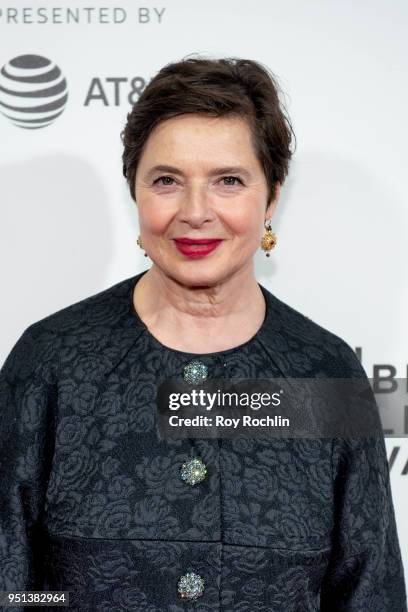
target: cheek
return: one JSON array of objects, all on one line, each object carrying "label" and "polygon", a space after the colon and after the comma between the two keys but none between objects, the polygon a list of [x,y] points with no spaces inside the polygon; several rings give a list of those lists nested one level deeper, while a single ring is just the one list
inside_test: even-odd
[{"label": "cheek", "polygon": [[259,205],[248,202],[248,206],[244,207],[237,207],[232,214],[229,214],[225,221],[234,235],[242,238],[250,242],[257,242],[261,237],[263,218],[259,209]]},{"label": "cheek", "polygon": [[151,197],[143,199],[143,205],[139,207],[139,221],[140,227],[146,234],[159,235],[165,232],[174,215],[174,209],[169,205],[164,205],[163,202],[158,202],[156,198]]}]

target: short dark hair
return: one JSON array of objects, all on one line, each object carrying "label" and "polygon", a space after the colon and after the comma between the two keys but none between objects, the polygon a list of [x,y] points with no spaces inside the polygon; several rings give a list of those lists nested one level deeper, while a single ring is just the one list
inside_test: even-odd
[{"label": "short dark hair", "polygon": [[263,168],[268,186],[268,203],[276,197],[276,183],[283,183],[287,175],[292,154],[290,147],[294,133],[283,102],[280,98],[281,91],[275,76],[268,68],[257,61],[232,57],[217,59],[186,57],[180,61],[166,64],[149,82],[127,116],[127,122],[120,135],[124,146],[122,157],[123,173],[127,180],[131,196],[135,200],[135,180],[137,168],[144,146],[150,133],[157,124],[169,118],[188,113],[202,114],[219,117],[233,115],[246,119],[250,128],[255,152]]}]

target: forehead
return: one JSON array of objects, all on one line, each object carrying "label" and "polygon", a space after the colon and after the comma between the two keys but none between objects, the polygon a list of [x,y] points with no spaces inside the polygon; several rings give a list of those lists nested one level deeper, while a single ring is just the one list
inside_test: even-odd
[{"label": "forehead", "polygon": [[215,117],[193,114],[183,114],[163,121],[154,128],[145,144],[143,156],[145,163],[149,163],[154,158],[171,155],[173,163],[176,157],[179,162],[210,157],[212,162],[217,160],[223,163],[228,161],[234,163],[245,158],[247,162],[254,161],[254,154],[251,131],[248,123],[244,118],[235,116]]}]

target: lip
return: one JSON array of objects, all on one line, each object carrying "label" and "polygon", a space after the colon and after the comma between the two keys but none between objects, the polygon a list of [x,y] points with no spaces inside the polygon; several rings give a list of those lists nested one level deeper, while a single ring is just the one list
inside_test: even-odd
[{"label": "lip", "polygon": [[188,257],[195,259],[207,256],[217,248],[222,241],[222,239],[213,239],[207,238],[199,239],[183,238],[175,239],[175,245],[179,252]]},{"label": "lip", "polygon": [[195,238],[182,237],[178,238],[175,238],[175,241],[182,244],[209,244],[214,242],[218,242],[222,239],[206,238]]}]

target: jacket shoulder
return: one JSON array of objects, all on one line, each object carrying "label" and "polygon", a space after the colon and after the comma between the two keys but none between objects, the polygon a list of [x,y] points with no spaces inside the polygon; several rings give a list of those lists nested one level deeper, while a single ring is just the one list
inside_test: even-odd
[{"label": "jacket shoulder", "polygon": [[354,350],[343,338],[319,324],[295,308],[291,306],[268,291],[269,306],[272,310],[270,332],[271,337],[277,333],[280,337],[283,345],[288,353],[302,355],[306,367],[307,360],[313,364],[313,368],[322,375],[345,377],[355,376],[360,377],[366,375],[364,370]]},{"label": "jacket shoulder", "polygon": [[[49,376],[48,372],[54,372],[58,371],[60,364],[61,351],[75,351],[84,354],[96,354],[100,348],[99,358],[103,364],[102,352],[111,340],[111,331],[121,327],[121,318],[131,304],[129,300],[133,277],[118,282],[105,289],[84,298],[52,313],[32,323],[21,333],[8,355],[2,367],[2,373],[10,379],[28,378],[36,373]],[[111,364],[109,358],[106,363]]]},{"label": "jacket shoulder", "polygon": [[85,328],[102,325],[109,319],[123,312],[123,307],[129,306],[129,302],[126,299],[129,294],[130,282],[133,277],[118,282],[112,285],[107,288],[97,292],[55,311],[31,324],[27,329],[31,331],[34,335],[45,330],[58,334]]}]

